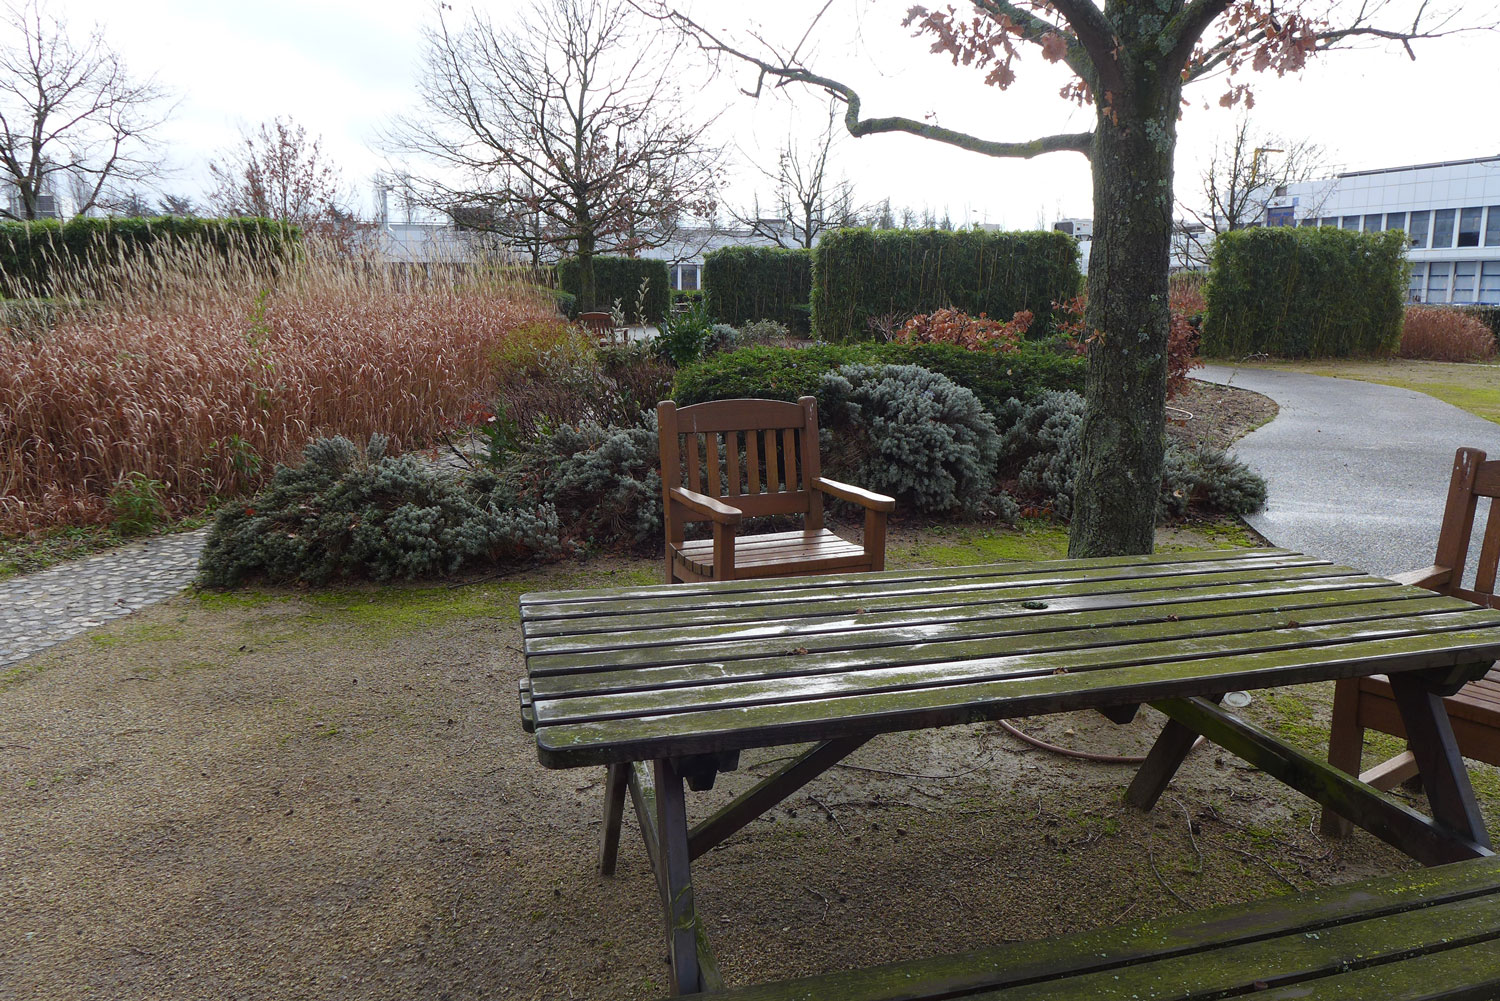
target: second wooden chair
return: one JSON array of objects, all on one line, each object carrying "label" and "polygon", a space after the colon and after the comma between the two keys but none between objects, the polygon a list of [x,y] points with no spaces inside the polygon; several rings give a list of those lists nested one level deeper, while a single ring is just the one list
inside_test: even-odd
[{"label": "second wooden chair", "polygon": [[[1394,580],[1499,609],[1500,597],[1496,593],[1497,566],[1500,562],[1500,487],[1500,461],[1486,461],[1486,452],[1462,447],[1456,453],[1434,564],[1428,568],[1394,576]],[[1373,729],[1400,737],[1407,736],[1393,689],[1383,675],[1336,682],[1329,748],[1329,763],[1383,790],[1417,775],[1417,764],[1410,750],[1361,773],[1364,730]],[[1444,701],[1459,749],[1464,756],[1500,766],[1500,666],[1495,667],[1484,678],[1468,684]],[[1475,567],[1474,587],[1463,586],[1479,498],[1490,498],[1490,508]],[[1347,833],[1349,824],[1330,811],[1323,812],[1323,833],[1335,836]]]}]

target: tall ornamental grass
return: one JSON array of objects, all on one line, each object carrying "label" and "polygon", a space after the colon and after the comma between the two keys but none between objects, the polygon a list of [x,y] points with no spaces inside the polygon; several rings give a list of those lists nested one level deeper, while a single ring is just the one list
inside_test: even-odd
[{"label": "tall ornamental grass", "polygon": [[1414,305],[1406,307],[1398,356],[1404,358],[1456,362],[1485,361],[1495,356],[1497,348],[1495,335],[1481,320],[1452,307]]},{"label": "tall ornamental grass", "polygon": [[272,266],[253,252],[221,254],[184,244],[146,259],[124,257],[71,272],[39,292],[72,304],[46,325],[0,333],[0,533],[109,521],[143,490],[158,490],[170,515],[189,513],[262,484],[278,462],[294,459],[312,437],[339,434],[360,441],[377,432],[388,435],[396,449],[424,445],[443,429],[460,423],[494,393],[500,369],[569,336],[550,301],[500,269],[448,269],[431,279],[313,246]]}]

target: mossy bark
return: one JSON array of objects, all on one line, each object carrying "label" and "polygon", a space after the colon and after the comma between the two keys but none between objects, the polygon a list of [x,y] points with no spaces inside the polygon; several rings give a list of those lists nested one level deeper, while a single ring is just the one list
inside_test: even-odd
[{"label": "mossy bark", "polygon": [[[1173,157],[1182,84],[1145,56],[1124,54],[1129,89],[1101,101],[1093,150],[1094,216],[1085,323],[1096,337],[1089,354],[1081,456],[1068,555],[1082,558],[1152,552],[1164,448],[1164,412],[1169,321],[1168,276],[1172,218]],[[1151,51],[1144,42],[1137,51]]]}]

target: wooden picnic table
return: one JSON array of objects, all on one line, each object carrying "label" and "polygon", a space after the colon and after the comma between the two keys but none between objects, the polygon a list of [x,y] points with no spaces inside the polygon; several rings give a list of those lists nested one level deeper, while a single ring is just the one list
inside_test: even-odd
[{"label": "wooden picnic table", "polygon": [[[1125,798],[1149,810],[1201,734],[1429,865],[1490,854],[1487,837],[1441,701],[1500,656],[1500,613],[1290,551],[1262,548],[747,581],[534,593],[521,597],[527,676],[521,683],[522,716],[547,767],[608,766],[600,872],[612,873],[627,789],[638,813],[666,912],[675,993],[717,986],[719,980],[693,904],[690,863],[877,734],[1093,708],[1122,723],[1148,702],[1170,718]],[[1431,819],[1217,707],[1224,693],[1376,674],[1389,675],[1434,812]],[[688,825],[684,786],[704,790],[748,748],[806,743],[813,747],[695,826]]]}]

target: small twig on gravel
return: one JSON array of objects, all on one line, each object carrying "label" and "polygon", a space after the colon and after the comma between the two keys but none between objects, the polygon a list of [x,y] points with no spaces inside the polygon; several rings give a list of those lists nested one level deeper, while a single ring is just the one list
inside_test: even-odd
[{"label": "small twig on gravel", "polygon": [[839,830],[841,834],[847,835],[847,832],[839,820],[838,816],[830,806],[815,796],[809,795],[809,800],[823,810],[827,815],[829,819]]},{"label": "small twig on gravel", "polygon": [[453,443],[447,432],[438,432],[443,442],[453,454],[459,458],[470,470],[474,470],[476,467],[470,458],[458,449]]},{"label": "small twig on gravel", "polygon": [[1299,887],[1284,875],[1266,858],[1245,850],[1229,847],[1229,851],[1260,863],[1270,870],[1274,875],[1294,891],[1298,891]]},{"label": "small twig on gravel", "polygon": [[[1212,819],[1223,824],[1255,835],[1287,849],[1290,854],[1309,863],[1318,863],[1327,861],[1332,855],[1332,850],[1325,851],[1322,856],[1315,856],[1307,853],[1295,844],[1273,836],[1267,835],[1260,831],[1253,832],[1246,826],[1221,815],[1212,805],[1205,807],[1207,815]],[[1310,873],[1302,869],[1303,874],[1310,877]]]},{"label": "small twig on gravel", "polygon": [[1153,835],[1149,830],[1146,848],[1150,867],[1158,882],[1178,903],[1186,911],[1192,911],[1193,909],[1180,894],[1169,885],[1160,872],[1155,862],[1152,847]]},{"label": "small twig on gravel", "polygon": [[809,886],[804,886],[804,890],[817,897],[823,902],[825,906],[823,914],[818,923],[825,921],[828,915],[830,904],[829,898],[818,891]]},{"label": "small twig on gravel", "polygon": [[871,773],[895,776],[937,780],[961,777],[972,773],[978,770],[978,765],[964,771],[946,774],[928,774],[897,771],[854,765],[843,763],[838,763],[834,767]]},{"label": "small twig on gravel", "polygon": [[1201,875],[1204,870],[1204,858],[1193,831],[1193,819],[1187,807],[1181,800],[1174,797],[1174,801],[1183,812],[1186,820],[1190,841],[1198,859],[1197,873]]},{"label": "small twig on gravel", "polygon": [[1131,904],[1122,912],[1118,915],[1110,919],[1107,923],[1108,926],[1112,927],[1120,923],[1134,911],[1139,905],[1139,900]]}]

